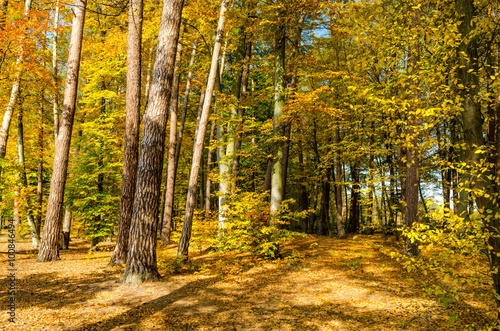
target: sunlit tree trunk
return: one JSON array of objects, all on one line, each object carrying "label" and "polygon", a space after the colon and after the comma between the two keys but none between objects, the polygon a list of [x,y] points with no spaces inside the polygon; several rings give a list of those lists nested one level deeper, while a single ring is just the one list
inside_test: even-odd
[{"label": "sunlit tree trunk", "polygon": [[184,0],[164,1],[161,20],[151,86],[147,108],[144,117],[144,131],[141,143],[135,195],[134,200],[126,268],[122,281],[127,284],[135,284],[147,281],[157,281],[160,276],[157,269],[156,252],[156,241],[158,222],[162,172],[167,118],[172,87],[175,63],[176,52]]},{"label": "sunlit tree trunk", "polygon": [[52,98],[53,106],[54,135],[54,139],[58,140],[57,139],[58,134],[59,130],[59,116],[58,83],[57,55],[58,31],[59,19],[59,0],[56,0],[55,4],[54,17],[53,37],[52,48],[52,63],[53,87],[54,89]]},{"label": "sunlit tree trunk", "polygon": [[42,262],[50,261],[59,259],[59,236],[61,225],[61,216],[63,207],[64,193],[67,175],[68,160],[76,103],[81,49],[86,7],[86,0],[75,0],[74,15],[69,49],[66,75],[66,80],[63,103],[62,114],[59,130],[54,159],[50,191],[48,201],[46,216],[41,245],[39,252],[37,261]]},{"label": "sunlit tree trunk", "polygon": [[[163,215],[163,222],[170,224],[170,227],[163,226],[164,238],[170,238],[170,233],[173,226],[172,220],[173,214],[173,207],[175,188],[176,177],[178,164],[182,142],[189,98],[192,75],[192,70],[194,63],[196,52],[197,44],[195,40],[193,47],[189,67],[189,72],[187,77],[186,86],[181,117],[176,139],[173,162],[173,166],[171,166],[172,162],[170,158],[170,149],[169,152],[167,175],[173,179],[165,184],[167,185],[165,196]],[[205,94],[202,91],[201,95],[199,108],[201,108]]]},{"label": "sunlit tree trunk", "polygon": [[[20,91],[20,87],[21,79],[24,69],[23,68],[23,62],[25,54],[25,50],[23,44],[26,37],[24,34],[21,40],[15,66],[16,66],[16,70],[10,95],[9,101],[5,112],[3,117],[2,124],[0,128],[0,157],[1,159],[5,158],[6,151],[10,125],[15,106],[16,106]],[[24,15],[26,19],[29,17],[29,11],[31,8],[31,0],[26,0],[25,3]],[[4,2],[6,5],[2,7],[6,10],[1,12],[6,13],[8,2]]]},{"label": "sunlit tree trunk", "polygon": [[44,154],[43,133],[44,135],[43,126],[43,108],[41,103],[39,108],[38,129],[38,150],[37,173],[37,190],[36,211],[35,222],[36,232],[40,238],[40,233],[42,218],[42,213],[43,191],[43,160]]},{"label": "sunlit tree trunk", "polygon": [[163,202],[163,210],[160,218],[162,221],[160,222],[161,226],[160,235],[162,241],[164,245],[170,244],[171,220],[171,215],[165,212],[167,211],[166,204],[171,201],[167,197],[168,194],[173,194],[169,190],[173,190],[173,185],[169,185],[169,181],[173,183],[175,174],[173,170],[175,170],[175,150],[177,134],[178,97],[180,76],[179,65],[182,55],[182,43],[178,41],[177,48],[177,59],[174,71],[174,79],[172,87],[172,91],[170,115],[170,120],[169,143],[167,155],[167,166],[165,180],[165,186]]},{"label": "sunlit tree trunk", "polygon": [[141,100],[141,51],[142,31],[143,5],[142,0],[130,0],[128,18],[127,67],[126,110],[122,181],[122,186],[120,204],[120,210],[117,234],[116,244],[109,263],[110,266],[126,264],[130,227],[132,215],[136,185],[138,161],[139,145],[140,112]]},{"label": "sunlit tree trunk", "polygon": [[275,35],[276,39],[275,44],[274,99],[273,134],[276,140],[274,143],[274,151],[273,156],[274,156],[271,180],[270,218],[270,222],[271,226],[275,222],[277,214],[281,206],[283,195],[283,171],[282,160],[283,154],[282,143],[279,138],[281,135],[281,126],[279,122],[283,115],[283,111],[285,92],[284,78],[285,74],[285,28],[283,25],[279,25],[276,29]]},{"label": "sunlit tree trunk", "polygon": [[196,195],[196,189],[199,172],[201,158],[203,150],[204,137],[208,120],[212,96],[214,89],[216,76],[218,75],[218,62],[224,30],[225,20],[225,14],[228,4],[227,0],[222,0],[217,29],[217,34],[213,49],[212,58],[203,107],[195,135],[193,150],[193,155],[190,173],[186,203],[185,215],[177,255],[188,256],[189,241],[191,236],[192,221],[194,212],[194,207]]}]

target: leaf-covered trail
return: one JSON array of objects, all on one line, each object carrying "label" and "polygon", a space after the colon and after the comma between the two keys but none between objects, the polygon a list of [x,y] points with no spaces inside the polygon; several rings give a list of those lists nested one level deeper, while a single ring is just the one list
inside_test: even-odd
[{"label": "leaf-covered trail", "polygon": [[[8,314],[3,315],[0,326],[2,330],[260,330],[398,330],[406,326],[407,330],[431,330],[425,318],[418,318],[406,325],[414,316],[426,316],[435,328],[446,319],[436,302],[424,297],[416,284],[396,263],[376,249],[374,243],[383,241],[380,237],[364,236],[354,241],[311,236],[293,240],[287,247],[297,258],[290,257],[274,262],[256,262],[247,256],[233,255],[218,261],[216,253],[198,252],[192,257],[191,270],[179,270],[165,274],[161,282],[145,284],[136,289],[120,285],[119,280],[122,272],[103,268],[108,263],[112,244],[103,245],[109,250],[90,254],[86,243],[75,241],[69,251],[61,251],[61,262],[36,263],[36,254],[30,251],[28,241],[18,242],[16,261],[17,273],[16,324],[7,322]],[[7,281],[4,276],[1,286],[2,306],[8,306]],[[158,254],[161,258],[174,254],[176,245],[172,245]],[[6,268],[7,255],[2,253],[2,264]],[[6,249],[6,237],[1,236],[1,245]]]}]

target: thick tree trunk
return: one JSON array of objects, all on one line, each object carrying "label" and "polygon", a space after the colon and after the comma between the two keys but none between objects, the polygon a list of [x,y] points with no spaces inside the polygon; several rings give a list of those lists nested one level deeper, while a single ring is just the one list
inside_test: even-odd
[{"label": "thick tree trunk", "polygon": [[188,256],[189,241],[191,236],[192,220],[194,212],[194,208],[196,193],[196,189],[199,172],[201,158],[203,150],[204,137],[208,120],[212,96],[214,89],[216,76],[218,75],[218,60],[220,52],[223,33],[224,33],[225,18],[225,14],[228,4],[227,0],[223,0],[221,5],[217,30],[217,34],[212,55],[212,58],[203,107],[197,129],[195,135],[193,150],[193,155],[187,194],[185,215],[177,255]]},{"label": "thick tree trunk", "polygon": [[[175,152],[177,133],[178,97],[180,76],[179,67],[179,63],[181,62],[182,52],[182,43],[178,41],[177,48],[177,59],[174,71],[174,78],[172,87],[172,91],[170,115],[170,122],[169,143],[167,159],[167,166],[165,178],[163,204],[163,208],[161,216],[161,227],[160,236],[164,245],[170,244],[171,224],[172,217],[167,211],[166,204],[172,200],[167,199],[167,196],[173,195],[173,192],[169,192],[169,190],[173,190],[173,185],[169,185],[169,182],[173,182],[175,174],[173,170],[175,170]],[[171,205],[169,208],[171,214]]]},{"label": "thick tree trunk", "polygon": [[123,282],[127,284],[135,284],[147,281],[157,281],[160,276],[157,269],[156,252],[156,245],[163,161],[167,118],[172,87],[175,63],[176,52],[184,0],[164,1],[155,60],[148,104],[144,117],[144,131],[141,143],[137,177],[136,190],[134,200],[129,243],[129,249]]},{"label": "thick tree trunk", "polygon": [[131,0],[129,6],[128,21],[127,62],[126,111],[122,179],[122,186],[120,204],[120,210],[117,234],[116,244],[109,263],[110,266],[121,266],[126,263],[128,250],[130,227],[133,210],[137,176],[139,145],[140,109],[141,105],[141,53],[142,31],[143,5],[142,0]]},{"label": "thick tree trunk", "polygon": [[275,34],[276,39],[275,44],[275,56],[274,89],[274,114],[273,118],[274,122],[273,127],[273,133],[276,140],[274,144],[274,156],[272,173],[271,178],[270,220],[270,224],[272,225],[281,206],[283,195],[283,169],[282,162],[283,154],[282,143],[279,138],[281,134],[281,126],[279,123],[283,115],[283,111],[285,92],[285,84],[284,80],[285,76],[285,39],[286,41],[285,26],[279,25]]},{"label": "thick tree trunk", "polygon": [[75,0],[74,15],[69,50],[66,81],[63,102],[62,117],[59,129],[58,139],[56,141],[56,146],[51,184],[41,245],[39,252],[37,261],[42,262],[50,261],[59,259],[59,236],[61,225],[60,219],[62,214],[64,195],[67,173],[68,160],[74,117],[76,103],[81,50],[84,22],[85,22],[86,0]]}]

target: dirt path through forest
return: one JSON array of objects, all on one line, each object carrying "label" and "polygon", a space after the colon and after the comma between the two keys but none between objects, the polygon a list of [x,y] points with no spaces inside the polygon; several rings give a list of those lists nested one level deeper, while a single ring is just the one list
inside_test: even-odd
[{"label": "dirt path through forest", "polygon": [[[165,275],[161,282],[145,284],[136,289],[119,284],[122,271],[103,268],[109,260],[112,243],[104,244],[105,251],[88,254],[88,244],[81,241],[73,242],[70,251],[61,251],[61,262],[36,263],[36,253],[30,250],[28,241],[18,244],[16,260],[17,273],[16,306],[16,324],[7,323],[8,314],[4,313],[0,325],[1,330],[283,330],[399,330],[406,326],[406,330],[431,330],[429,323],[437,330],[446,318],[435,301],[424,297],[413,279],[376,247],[384,240],[379,236],[364,236],[355,240],[340,240],[316,236],[294,239],[287,247],[290,258],[272,262],[256,262],[247,256],[234,254],[219,261],[216,253],[200,252],[194,254],[190,266]],[[8,302],[6,277],[1,282],[1,301],[5,312]],[[7,270],[6,236],[1,236],[2,264]],[[172,245],[158,253],[160,257],[174,255],[176,247]],[[415,316],[421,316],[408,323]]]}]

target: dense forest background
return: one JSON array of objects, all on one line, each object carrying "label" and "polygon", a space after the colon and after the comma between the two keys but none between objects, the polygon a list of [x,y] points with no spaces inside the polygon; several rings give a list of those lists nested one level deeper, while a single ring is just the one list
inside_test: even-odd
[{"label": "dense forest background", "polygon": [[[158,279],[156,244],[171,244],[171,231],[179,238],[178,256],[188,257],[192,229],[211,239],[213,249],[250,251],[272,259],[281,257],[280,244],[298,232],[346,238],[347,234],[380,232],[404,241],[404,248],[397,255],[407,269],[436,270],[456,286],[482,278],[491,288],[495,301],[500,304],[500,209],[500,66],[499,3],[493,0],[331,1],[312,0],[170,1],[91,2],[84,1],[24,2],[3,1],[0,7],[0,103],[4,107],[0,139],[0,218],[3,224],[13,218],[21,236],[31,236],[34,248],[40,247],[38,261],[59,260],[59,250],[68,248],[70,237],[86,238],[94,250],[105,240],[117,240],[110,265],[126,265],[124,282],[134,283]],[[465,257],[472,262],[469,275],[457,276],[453,262]],[[442,288],[429,286],[430,294],[441,295]]]}]

